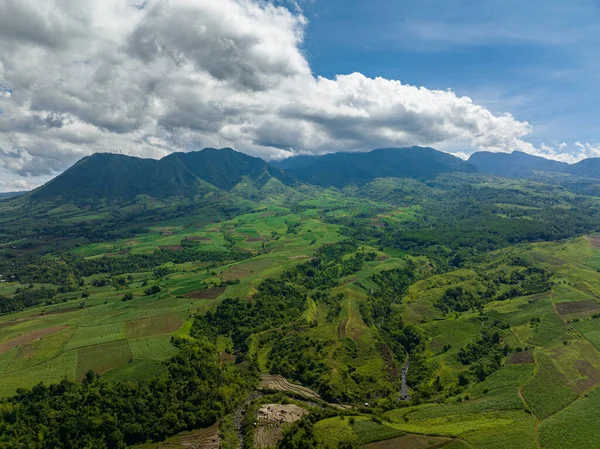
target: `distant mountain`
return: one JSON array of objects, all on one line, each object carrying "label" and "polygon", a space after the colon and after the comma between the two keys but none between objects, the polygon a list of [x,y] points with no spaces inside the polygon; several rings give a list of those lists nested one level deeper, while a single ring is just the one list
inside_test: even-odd
[{"label": "distant mountain", "polygon": [[588,158],[570,166],[568,172],[573,175],[581,177],[592,178],[600,178],[600,158]]},{"label": "distant mountain", "polygon": [[21,191],[17,192],[0,192],[0,201],[5,199],[15,197],[24,195],[28,193],[27,191]]},{"label": "distant mountain", "polygon": [[531,176],[536,171],[543,171],[561,173],[567,173],[570,166],[566,163],[550,160],[540,157],[531,155],[521,152],[516,151],[512,153],[477,152],[470,156],[468,162],[474,166],[481,172],[505,177],[518,178],[523,178]]},{"label": "distant mountain", "polygon": [[575,164],[571,164],[547,159],[542,157],[530,155],[522,152],[515,151],[511,153],[476,152],[469,158],[468,162],[474,166],[481,172],[505,177],[518,178],[528,178],[533,176],[537,172],[545,172],[567,174],[583,178],[600,178],[600,158],[593,158],[585,159]]},{"label": "distant mountain", "polygon": [[473,172],[478,171],[475,167],[456,157],[430,148],[416,147],[408,148],[393,148],[379,149],[366,153],[335,153],[322,156],[300,156],[290,158],[275,164],[304,182],[327,187],[332,186],[341,188],[347,185],[353,185],[362,186],[378,178],[403,178],[430,179],[442,173],[453,172]]},{"label": "distant mountain", "polygon": [[60,199],[63,201],[77,204],[88,203],[130,201],[142,193],[157,198],[167,198],[179,196],[189,197],[220,189],[229,191],[240,182],[256,181],[265,184],[271,176],[277,178],[286,184],[294,183],[294,178],[286,174],[280,169],[270,166],[260,158],[255,158],[228,148],[220,150],[210,148],[198,152],[182,153],[174,153],[160,160],[149,159],[106,153],[97,153],[82,159],[69,169],[46,184],[31,193],[32,200]]}]

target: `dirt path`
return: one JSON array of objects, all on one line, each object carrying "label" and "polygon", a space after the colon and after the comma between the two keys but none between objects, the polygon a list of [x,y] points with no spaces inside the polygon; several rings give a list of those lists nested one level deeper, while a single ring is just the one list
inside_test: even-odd
[{"label": "dirt path", "polygon": [[348,317],[341,322],[340,323],[337,328],[337,335],[338,339],[346,338],[347,334],[347,328],[349,320]]},{"label": "dirt path", "polygon": [[539,436],[539,425],[541,421],[535,414],[524,397],[522,393],[522,388],[530,382],[537,373],[539,368],[535,359],[535,351],[534,353],[534,359],[535,367],[533,372],[530,378],[526,380],[523,384],[518,386],[517,391],[520,398],[525,405],[530,409],[532,414],[536,419],[535,426],[534,426],[536,442],[539,449],[541,449],[541,446]]}]

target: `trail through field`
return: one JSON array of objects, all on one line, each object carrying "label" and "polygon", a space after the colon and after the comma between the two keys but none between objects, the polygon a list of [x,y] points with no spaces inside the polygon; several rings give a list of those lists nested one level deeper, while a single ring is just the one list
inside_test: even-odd
[{"label": "trail through field", "polygon": [[[540,368],[536,365],[534,371],[529,379],[526,380],[523,384],[518,386],[517,391],[518,395],[522,401],[531,411],[536,420],[534,428],[535,432],[535,437],[538,449],[541,449],[539,434],[539,429],[540,419],[536,416],[531,407],[523,395],[522,390],[523,386],[530,382],[535,375],[536,371]],[[534,356],[533,351],[529,351],[533,354],[531,355]],[[535,364],[535,357],[533,362]]]}]

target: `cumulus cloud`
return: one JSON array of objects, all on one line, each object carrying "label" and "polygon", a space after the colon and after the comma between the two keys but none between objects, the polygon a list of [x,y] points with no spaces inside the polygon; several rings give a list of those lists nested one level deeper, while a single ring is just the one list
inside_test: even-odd
[{"label": "cumulus cloud", "polygon": [[[174,151],[227,146],[268,159],[308,153],[319,154],[335,151],[361,151],[384,146],[431,145],[463,156],[475,150],[504,151],[518,150],[560,158],[560,147],[537,148],[523,140],[531,131],[530,125],[508,114],[498,115],[451,91],[432,90],[382,78],[369,78],[357,72],[331,78],[315,77],[302,50],[306,21],[296,1],[290,9],[262,0],[7,0],[0,2],[0,176],[25,185],[36,185],[68,167],[77,159],[92,152],[117,150],[134,156],[160,157]],[[581,146],[573,159],[598,154],[598,148]]]}]

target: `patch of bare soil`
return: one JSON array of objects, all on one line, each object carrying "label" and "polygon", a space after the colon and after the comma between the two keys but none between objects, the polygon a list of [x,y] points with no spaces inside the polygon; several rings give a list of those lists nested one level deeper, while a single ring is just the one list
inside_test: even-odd
[{"label": "patch of bare soil", "polygon": [[311,257],[307,255],[298,255],[296,256],[291,256],[287,258],[290,260],[294,260],[307,259]]},{"label": "patch of bare soil", "polygon": [[221,295],[226,289],[226,287],[214,287],[198,290],[184,294],[183,296],[187,298],[198,299],[214,299]]},{"label": "patch of bare soil", "polygon": [[34,331],[21,336],[10,340],[0,344],[0,354],[7,352],[12,349],[19,346],[23,346],[40,339],[67,328],[67,326],[56,326]]},{"label": "patch of bare soil", "polygon": [[581,394],[600,383],[600,373],[589,361],[583,360],[575,360],[575,366],[579,372],[584,378],[577,381],[577,382],[574,386],[575,393]]},{"label": "patch of bare soil", "polygon": [[222,364],[229,364],[234,363],[236,359],[235,355],[229,354],[223,351],[220,355],[219,354],[218,361]]},{"label": "patch of bare soil", "polygon": [[515,352],[508,357],[505,364],[511,364],[515,365],[522,364],[534,364],[535,362],[533,351],[528,350],[528,351]]},{"label": "patch of bare soil", "polygon": [[210,241],[212,240],[208,237],[202,236],[203,237],[196,236],[192,236],[190,237],[186,237],[186,240],[193,241]]},{"label": "patch of bare soil", "polygon": [[181,251],[184,249],[182,246],[178,245],[169,245],[165,246],[159,246],[158,248],[162,250]]},{"label": "patch of bare soil", "polygon": [[281,391],[288,392],[309,398],[320,399],[320,396],[315,392],[309,388],[299,385],[291,383],[281,375],[267,374],[261,374],[261,381],[259,385],[259,389]]},{"label": "patch of bare soil", "polygon": [[600,249],[600,236],[586,236],[587,239],[594,248]]},{"label": "patch of bare soil", "polygon": [[248,238],[244,241],[249,242],[262,242],[265,240],[262,238]]},{"label": "patch of bare soil", "polygon": [[564,302],[556,303],[556,308],[557,312],[561,315],[565,315],[578,313],[591,312],[595,311],[600,310],[600,304],[593,300],[582,300],[584,301],[568,302]]},{"label": "patch of bare soil", "polygon": [[305,409],[293,404],[265,404],[257,411],[257,421],[254,433],[254,445],[259,448],[275,447],[282,438],[285,426],[297,421],[308,413]]}]

